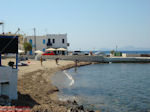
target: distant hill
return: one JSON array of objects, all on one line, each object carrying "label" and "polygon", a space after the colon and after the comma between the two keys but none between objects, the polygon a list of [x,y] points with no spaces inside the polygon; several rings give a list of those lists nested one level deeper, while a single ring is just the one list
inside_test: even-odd
[{"label": "distant hill", "polygon": [[[120,51],[150,51],[150,48],[144,48],[131,46],[126,46],[124,47],[119,48],[118,46],[117,50]],[[106,51],[116,50],[116,48],[102,48],[99,50]]]}]

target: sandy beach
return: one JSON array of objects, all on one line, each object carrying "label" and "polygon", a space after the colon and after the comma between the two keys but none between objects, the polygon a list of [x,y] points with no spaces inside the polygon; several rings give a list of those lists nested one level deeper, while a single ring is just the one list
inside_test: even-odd
[{"label": "sandy beach", "polygon": [[[12,101],[12,104],[18,106],[30,106],[32,109],[32,111],[43,111],[62,112],[66,112],[73,108],[76,108],[76,106],[73,106],[78,104],[75,102],[66,101],[66,102],[59,101],[57,96],[58,90],[59,92],[58,88],[51,84],[51,76],[55,74],[58,71],[74,67],[76,62],[70,61],[59,60],[59,64],[57,65],[55,61],[56,60],[49,60],[43,61],[43,63],[42,67],[40,61],[30,60],[26,61],[21,61],[24,63],[28,63],[29,66],[19,66],[18,70],[18,100],[14,101]],[[3,65],[7,65],[7,64],[10,60],[12,61],[16,61],[13,59],[3,59],[2,62]],[[91,64],[92,63],[85,62],[81,62],[77,64],[80,66]]]}]

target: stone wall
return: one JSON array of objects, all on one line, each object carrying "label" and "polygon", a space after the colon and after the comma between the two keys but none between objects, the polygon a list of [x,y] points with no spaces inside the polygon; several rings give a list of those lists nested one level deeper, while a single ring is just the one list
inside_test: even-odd
[{"label": "stone wall", "polygon": [[54,59],[58,58],[64,60],[70,60],[75,61],[76,60],[86,62],[102,62],[104,58],[102,57],[104,56],[85,56],[87,55],[79,56],[80,55],[74,56],[67,56],[63,55],[59,55],[57,56],[43,56],[44,59]]}]

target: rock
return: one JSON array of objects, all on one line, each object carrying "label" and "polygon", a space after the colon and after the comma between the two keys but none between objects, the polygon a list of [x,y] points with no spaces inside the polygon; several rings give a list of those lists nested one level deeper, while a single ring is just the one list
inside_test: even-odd
[{"label": "rock", "polygon": [[71,109],[67,110],[67,112],[72,112],[69,110]]},{"label": "rock", "polygon": [[80,110],[84,110],[84,109],[83,105],[81,105],[77,108]]},{"label": "rock", "polygon": [[102,112],[100,110],[96,110],[95,112]]},{"label": "rock", "polygon": [[73,103],[74,105],[78,105],[76,101],[74,99]]},{"label": "rock", "polygon": [[89,110],[91,111],[87,111],[90,112],[95,112],[93,110]]}]

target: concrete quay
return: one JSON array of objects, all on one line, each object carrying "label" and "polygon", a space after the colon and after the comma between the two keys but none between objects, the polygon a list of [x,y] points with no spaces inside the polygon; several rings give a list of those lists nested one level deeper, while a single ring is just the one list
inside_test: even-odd
[{"label": "concrete quay", "polygon": [[76,60],[86,62],[92,62],[107,63],[111,63],[109,62],[116,63],[150,63],[150,57],[111,57],[95,56],[85,56],[87,55],[83,56],[77,56],[79,55],[75,56],[70,56],[62,55],[58,55],[56,56],[43,56],[44,59],[54,59],[58,58],[62,60],[69,60],[74,61]]},{"label": "concrete quay", "polygon": [[108,63],[112,62],[113,63],[150,63],[150,57],[124,57],[126,58],[122,57],[107,57],[105,58],[104,58],[103,62]]}]

